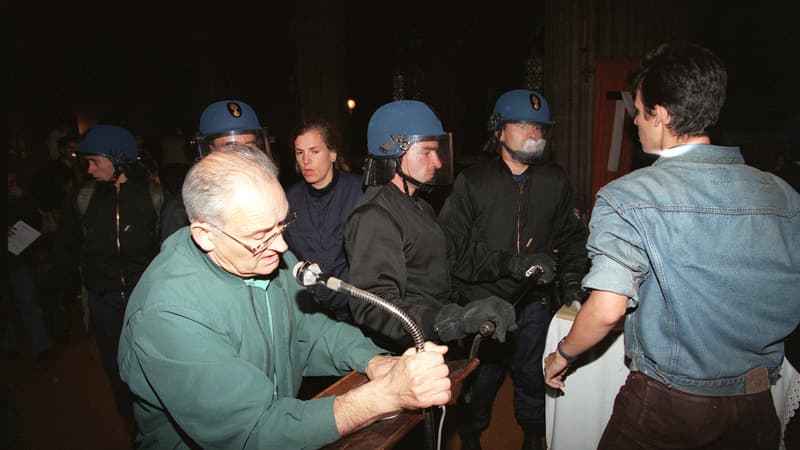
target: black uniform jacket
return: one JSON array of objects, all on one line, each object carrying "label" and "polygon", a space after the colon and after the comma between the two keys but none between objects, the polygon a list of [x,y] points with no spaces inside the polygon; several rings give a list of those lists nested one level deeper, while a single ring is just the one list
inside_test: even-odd
[{"label": "black uniform jacket", "polygon": [[508,275],[508,261],[512,255],[536,253],[552,254],[554,249],[558,249],[559,273],[584,273],[586,268],[586,228],[573,208],[573,197],[570,179],[564,170],[554,162],[529,166],[523,183],[516,181],[501,157],[464,169],[455,180],[452,193],[445,202],[439,214],[439,221],[451,244],[451,268],[456,286],[460,294],[472,301],[494,295],[510,300],[520,283]]},{"label": "black uniform jacket", "polygon": [[[447,242],[430,204],[416,196],[410,197],[391,183],[380,186],[369,186],[345,224],[345,245],[350,263],[349,282],[399,306],[409,314],[421,327],[425,340],[436,340],[436,335],[433,330],[434,320],[442,305],[451,301],[451,293],[447,263]],[[380,345],[399,352],[413,345],[413,341],[399,320],[380,308],[361,300],[351,299],[350,306],[355,322]]]},{"label": "black uniform jacket", "polygon": [[131,170],[128,181],[121,184],[118,193],[113,184],[106,182],[97,182],[87,208],[85,218],[80,215],[75,198],[76,193],[66,200],[61,212],[57,233],[56,254],[58,263],[66,273],[71,273],[68,266],[77,262],[75,256],[79,255],[83,282],[87,289],[100,293],[131,291],[147,266],[158,251],[157,215],[153,205],[148,182],[140,172]]}]

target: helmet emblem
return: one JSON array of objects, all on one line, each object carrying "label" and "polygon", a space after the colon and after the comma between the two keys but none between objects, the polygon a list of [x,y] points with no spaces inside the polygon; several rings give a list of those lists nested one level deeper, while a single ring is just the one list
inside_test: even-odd
[{"label": "helmet emblem", "polygon": [[410,145],[408,140],[406,136],[402,135],[392,136],[390,135],[386,142],[378,148],[383,152],[387,154],[391,152],[396,148],[398,148],[404,152],[407,151]]},{"label": "helmet emblem", "polygon": [[229,112],[233,117],[237,118],[241,117],[242,113],[241,108],[238,104],[234,102],[229,102],[227,106]]},{"label": "helmet emblem", "polygon": [[541,108],[541,101],[539,97],[535,94],[531,94],[530,97],[530,102],[533,109],[537,111]]}]

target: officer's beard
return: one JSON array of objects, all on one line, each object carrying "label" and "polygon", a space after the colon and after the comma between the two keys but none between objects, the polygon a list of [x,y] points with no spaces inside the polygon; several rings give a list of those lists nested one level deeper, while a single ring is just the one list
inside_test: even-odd
[{"label": "officer's beard", "polygon": [[535,164],[544,161],[545,156],[546,140],[545,138],[538,140],[532,139],[528,139],[524,142],[521,150],[516,150],[503,143],[503,145],[513,159],[518,162],[525,164]]}]

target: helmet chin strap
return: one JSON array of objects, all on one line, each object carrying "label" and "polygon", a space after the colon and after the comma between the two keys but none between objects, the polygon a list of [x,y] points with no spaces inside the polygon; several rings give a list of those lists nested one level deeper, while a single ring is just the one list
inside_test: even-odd
[{"label": "helmet chin strap", "polygon": [[112,184],[116,184],[116,183],[123,172],[123,170],[119,167],[115,165],[115,170],[110,180],[108,181]]},{"label": "helmet chin strap", "polygon": [[126,166],[119,166],[115,164],[114,167],[114,172],[111,178],[108,182],[112,184],[116,184],[120,177],[124,174],[126,170]]},{"label": "helmet chin strap", "polygon": [[432,191],[432,186],[426,183],[423,183],[408,175],[402,172],[401,165],[397,165],[397,173],[403,181],[403,185],[405,193],[409,196],[408,183],[413,184],[418,192],[429,193]]}]

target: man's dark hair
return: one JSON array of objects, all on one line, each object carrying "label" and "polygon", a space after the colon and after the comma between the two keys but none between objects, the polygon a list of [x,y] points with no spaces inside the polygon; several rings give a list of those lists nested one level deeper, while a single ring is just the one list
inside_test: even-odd
[{"label": "man's dark hair", "polygon": [[638,70],[633,74],[633,87],[640,92],[640,97],[645,109],[639,113],[652,115],[656,105],[660,105],[668,111],[671,117],[670,130],[677,136],[698,136],[707,134],[707,129],[716,124],[726,96],[727,73],[721,60],[710,50],[694,44],[662,44],[645,55]]}]

